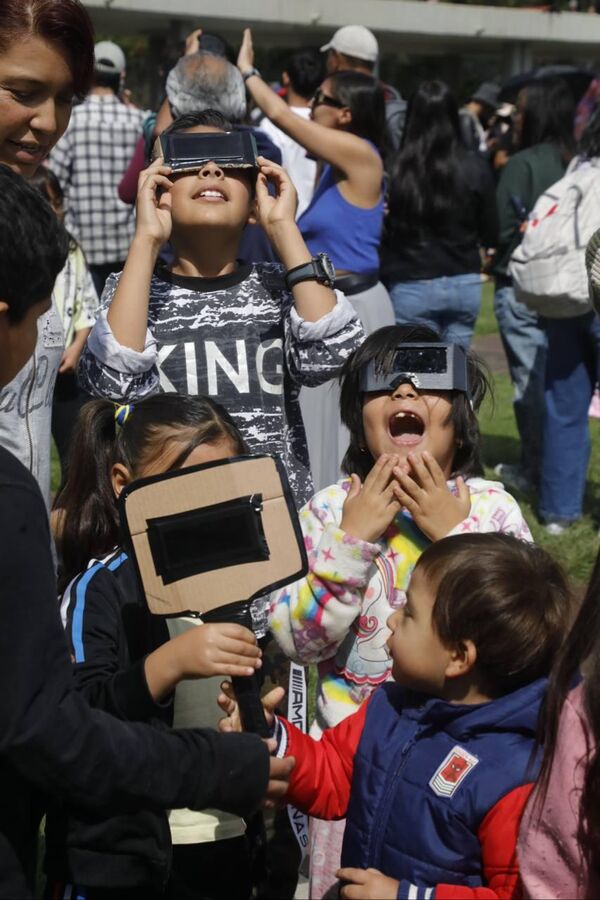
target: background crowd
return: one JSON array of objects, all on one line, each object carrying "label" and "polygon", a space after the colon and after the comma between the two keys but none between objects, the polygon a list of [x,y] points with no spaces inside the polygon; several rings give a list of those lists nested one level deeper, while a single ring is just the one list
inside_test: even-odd
[{"label": "background crowd", "polygon": [[[220,36],[199,29],[188,36],[156,110],[140,110],[126,86],[126,56],[115,42],[95,39],[79,0],[7,0],[0,33],[0,654],[7,694],[0,732],[0,781],[6,790],[0,822],[1,896],[176,898],[293,897],[307,848],[311,897],[446,897],[593,896],[600,872],[596,741],[600,728],[595,671],[600,662],[599,569],[576,615],[567,579],[550,556],[536,546],[514,493],[536,499],[538,519],[550,536],[562,535],[581,518],[590,453],[589,416],[600,416],[600,324],[593,305],[599,279],[600,109],[597,78],[584,94],[566,79],[536,76],[509,91],[490,81],[460,99],[440,79],[423,82],[410,97],[378,79],[378,42],[363,25],[342,26],[323,46],[295,50],[275,86],[262,79],[248,28],[235,52]],[[275,453],[287,469],[309,559],[307,576],[252,605],[252,628],[150,615],[120,528],[117,499],[138,478],[247,453]],[[491,378],[470,348],[486,282],[494,284],[494,310],[512,382],[521,461],[496,464],[497,481],[485,477],[477,415]],[[264,696],[273,742],[240,732],[235,698],[221,677],[260,673],[266,688],[287,681],[290,660],[312,668],[317,705],[309,737],[285,722],[280,689]],[[388,369],[397,344],[441,343],[462,348],[467,382],[431,391],[411,381],[365,389],[366,371]],[[211,161],[175,177],[160,154],[159,135],[252,133],[259,153],[255,174]],[[307,841],[297,841],[284,808],[273,809],[284,796],[311,817]],[[60,482],[51,479],[53,443],[60,463]],[[576,799],[563,810],[559,799],[569,790]],[[41,816],[46,851],[37,853]],[[218,734],[219,704],[228,715]]]}]

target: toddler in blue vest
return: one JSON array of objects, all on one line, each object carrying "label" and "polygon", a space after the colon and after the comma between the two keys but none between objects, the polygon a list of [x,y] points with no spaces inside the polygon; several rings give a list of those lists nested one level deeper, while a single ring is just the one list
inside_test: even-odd
[{"label": "toddler in blue vest", "polygon": [[[454,898],[511,898],[520,896],[516,843],[521,815],[540,767],[536,752],[536,725],[548,673],[569,621],[569,592],[561,569],[544,550],[505,534],[481,533],[450,536],[433,544],[419,557],[410,580],[406,605],[389,616],[387,646],[393,662],[392,681],[380,687],[362,707],[317,741],[271,713],[283,695],[278,688],[263,701],[278,739],[278,754],[296,758],[287,799],[296,807],[320,819],[347,818],[339,879],[342,883],[339,896],[345,900],[400,898],[447,900]],[[222,730],[239,730],[236,705],[228,683],[219,701],[228,716],[221,724]]]}]

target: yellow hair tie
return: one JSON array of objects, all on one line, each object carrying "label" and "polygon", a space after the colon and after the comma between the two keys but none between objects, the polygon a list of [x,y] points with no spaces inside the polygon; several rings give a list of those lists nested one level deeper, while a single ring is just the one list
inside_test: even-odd
[{"label": "yellow hair tie", "polygon": [[123,426],[135,408],[133,404],[117,405],[116,407],[114,417],[116,426],[119,427],[123,427]]}]

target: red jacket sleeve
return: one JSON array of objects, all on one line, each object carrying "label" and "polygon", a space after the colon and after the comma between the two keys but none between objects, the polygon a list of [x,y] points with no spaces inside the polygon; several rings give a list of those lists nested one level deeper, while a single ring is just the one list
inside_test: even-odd
[{"label": "red jacket sleeve", "polygon": [[472,888],[455,885],[439,884],[435,890],[435,900],[512,900],[516,900],[522,896],[516,850],[520,822],[526,804],[534,784],[527,784],[515,789],[503,797],[487,814],[481,824],[479,831],[485,882],[486,887]]},{"label": "red jacket sleeve", "polygon": [[364,725],[368,700],[358,710],[333,728],[326,730],[319,741],[305,734],[286,720],[280,718],[280,723],[285,729],[287,741],[285,756],[295,756],[296,764],[291,776],[287,800],[299,809],[311,815],[326,820],[339,819],[345,816],[349,800],[354,758]]},{"label": "red jacket sleeve", "polygon": [[141,172],[145,166],[145,137],[143,135],[138,138],[133,155],[124,174],[118,186],[118,195],[122,202],[132,205],[136,203],[138,179]]}]

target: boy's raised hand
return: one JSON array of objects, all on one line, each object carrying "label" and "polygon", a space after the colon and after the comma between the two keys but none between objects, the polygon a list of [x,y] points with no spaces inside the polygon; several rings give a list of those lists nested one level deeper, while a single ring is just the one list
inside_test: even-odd
[{"label": "boy's raised hand", "polygon": [[[256,209],[258,221],[271,239],[276,240],[277,236],[277,229],[283,226],[295,225],[295,217],[297,206],[297,193],[289,177],[283,168],[259,155],[258,160],[260,168],[256,184]],[[277,194],[273,197],[269,192],[268,187],[269,182],[274,185]]]},{"label": "boy's raised hand", "polygon": [[368,542],[375,542],[382,536],[402,507],[400,496],[401,490],[394,476],[394,472],[399,463],[399,457],[382,454],[378,459],[363,483],[357,474],[351,474],[351,487],[344,502],[340,527],[347,534]]},{"label": "boy's raised hand", "polygon": [[146,169],[141,172],[138,181],[138,191],[136,205],[136,237],[142,237],[147,239],[158,249],[169,240],[172,228],[170,188],[172,184],[168,177],[171,171],[170,167],[164,165],[162,158],[158,158]]},{"label": "boy's raised hand", "polygon": [[[219,732],[242,732],[242,726],[237,703],[232,683],[226,681],[221,684],[221,692],[217,699],[218,704],[227,717],[222,719],[218,723]],[[271,728],[273,723],[275,711],[282,701],[285,695],[285,689],[278,687],[268,693],[261,699],[267,724]]]},{"label": "boy's raised hand", "polygon": [[471,508],[470,492],[462,477],[456,477],[457,497],[448,487],[444,473],[433,456],[426,451],[421,454],[409,454],[407,458],[410,465],[410,474],[403,471],[397,466],[394,470],[394,476],[400,489],[397,495],[402,506],[410,513],[420,530],[433,541],[441,539],[468,516]]}]

